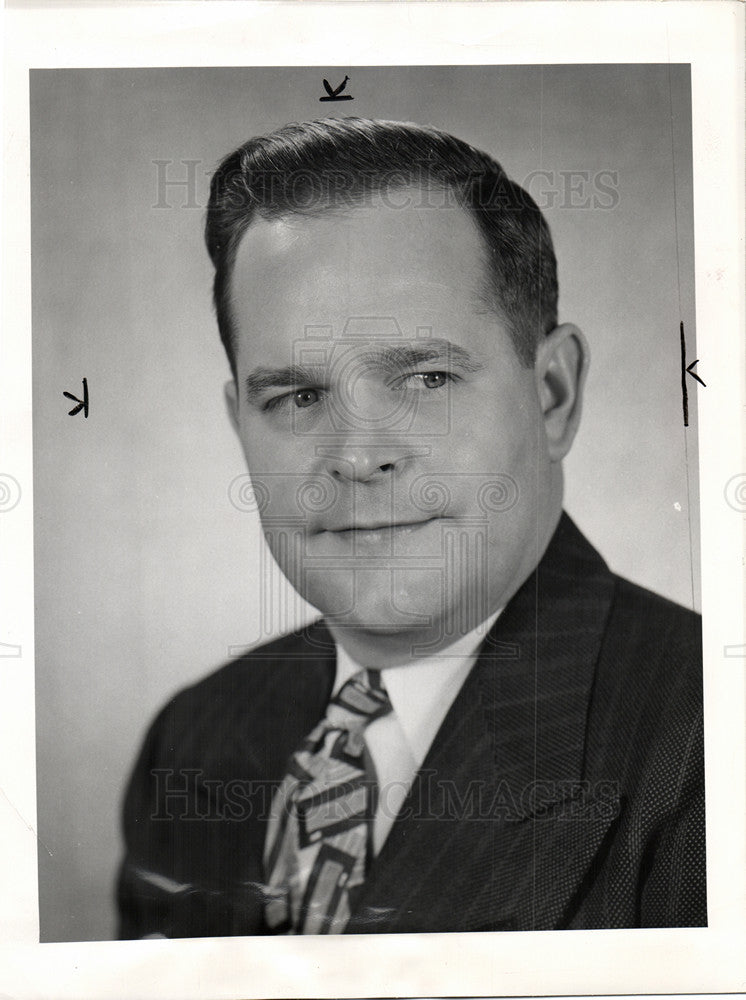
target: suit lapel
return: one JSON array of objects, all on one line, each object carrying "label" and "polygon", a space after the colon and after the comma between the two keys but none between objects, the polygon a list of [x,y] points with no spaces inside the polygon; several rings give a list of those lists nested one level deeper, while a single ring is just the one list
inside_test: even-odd
[{"label": "suit lapel", "polygon": [[613,579],[603,561],[564,514],[543,559],[504,611],[482,647],[478,660],[450,709],[359,898],[347,932],[553,928],[569,919],[574,899],[615,815],[613,803],[598,800],[596,790],[583,783],[586,724],[594,674],[613,591]]}]

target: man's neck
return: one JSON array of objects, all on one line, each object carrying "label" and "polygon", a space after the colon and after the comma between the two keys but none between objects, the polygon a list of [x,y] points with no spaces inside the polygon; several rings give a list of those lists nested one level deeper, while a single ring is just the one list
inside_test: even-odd
[{"label": "man's neck", "polygon": [[475,642],[486,636],[500,609],[498,608],[486,615],[472,628],[466,631],[448,632],[443,628],[423,628],[393,633],[352,627],[342,627],[326,622],[336,643],[343,648],[352,660],[368,667],[382,669],[408,664],[431,657],[448,654],[449,650],[459,648],[467,638],[473,638]]}]

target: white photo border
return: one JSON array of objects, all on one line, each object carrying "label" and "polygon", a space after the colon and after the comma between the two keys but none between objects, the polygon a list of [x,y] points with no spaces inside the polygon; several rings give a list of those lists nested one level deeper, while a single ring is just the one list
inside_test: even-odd
[{"label": "white photo border", "polygon": [[[5,9],[3,335],[0,393],[3,434],[0,471],[20,488],[18,503],[0,514],[0,577],[2,702],[0,708],[0,827],[3,837],[0,920],[0,991],[14,997],[299,997],[560,995],[738,991],[746,981],[746,782],[744,778],[744,531],[746,460],[744,455],[743,112],[743,6],[736,2],[568,2],[312,4],[174,1],[167,3]],[[690,63],[692,76],[697,347],[708,388],[698,393],[704,643],[709,927],[700,929],[388,935],[39,944],[35,773],[33,547],[28,72],[31,67],[339,65],[342,53],[347,65],[619,63]]]}]

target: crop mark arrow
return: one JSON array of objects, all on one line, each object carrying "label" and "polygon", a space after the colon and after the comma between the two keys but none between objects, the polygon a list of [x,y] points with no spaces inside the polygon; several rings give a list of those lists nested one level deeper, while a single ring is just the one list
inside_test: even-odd
[{"label": "crop mark arrow", "polygon": [[689,364],[686,368],[686,372],[690,374],[694,378],[702,385],[706,388],[706,383],[700,378],[698,374],[692,371],[693,367],[698,363],[698,359]]},{"label": "crop mark arrow", "polygon": [[685,428],[689,425],[688,416],[688,395],[686,379],[687,372],[702,385],[706,387],[704,381],[692,369],[698,363],[698,359],[687,365],[686,360],[686,344],[683,320],[680,323],[680,343],[682,403],[684,423]]},{"label": "crop mark arrow", "polygon": [[319,101],[324,102],[345,101],[355,99],[350,95],[341,94],[350,78],[346,75],[341,84],[337,87],[333,89],[328,80],[323,79],[323,85],[326,92],[326,96],[320,97]]},{"label": "crop mark arrow", "polygon": [[89,396],[88,391],[87,378],[82,378],[83,390],[83,400],[80,399],[68,391],[63,391],[63,396],[79,404],[69,411],[68,415],[73,416],[83,410],[84,414],[84,418],[88,418],[89,404]]}]

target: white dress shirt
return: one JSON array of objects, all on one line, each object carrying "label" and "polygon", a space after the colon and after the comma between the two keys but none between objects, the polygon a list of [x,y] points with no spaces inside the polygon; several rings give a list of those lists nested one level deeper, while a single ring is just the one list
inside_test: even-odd
[{"label": "white dress shirt", "polygon": [[[418,771],[423,763],[438,730],[476,660],[480,646],[499,615],[497,611],[472,631],[435,656],[417,659],[405,664],[382,669],[381,675],[394,712],[371,723],[365,731],[365,740],[376,768],[379,790],[379,800],[374,822],[373,843],[375,854],[380,851]],[[364,667],[353,660],[338,642],[334,693],[338,692],[346,681]]]}]

